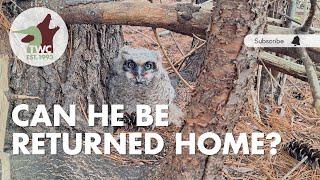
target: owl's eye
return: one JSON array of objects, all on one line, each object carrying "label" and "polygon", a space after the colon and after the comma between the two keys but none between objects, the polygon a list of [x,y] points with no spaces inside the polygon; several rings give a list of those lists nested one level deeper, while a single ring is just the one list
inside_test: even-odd
[{"label": "owl's eye", "polygon": [[128,60],[127,64],[128,68],[133,69],[134,69],[136,65],[132,60]]},{"label": "owl's eye", "polygon": [[155,64],[152,62],[146,62],[144,66],[145,70],[150,70],[155,68]]}]

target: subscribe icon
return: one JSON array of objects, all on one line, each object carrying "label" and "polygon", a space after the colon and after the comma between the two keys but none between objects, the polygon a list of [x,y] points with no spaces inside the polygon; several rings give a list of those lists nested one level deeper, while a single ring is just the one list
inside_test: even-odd
[{"label": "subscribe icon", "polygon": [[272,34],[264,35],[257,35],[251,34],[246,36],[244,40],[244,44],[248,47],[320,47],[320,35],[298,35],[294,34],[282,35],[284,34],[279,35],[275,34],[271,35]]}]

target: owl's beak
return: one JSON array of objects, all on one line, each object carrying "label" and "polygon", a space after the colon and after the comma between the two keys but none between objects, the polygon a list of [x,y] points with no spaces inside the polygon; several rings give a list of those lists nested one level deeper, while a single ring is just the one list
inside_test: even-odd
[{"label": "owl's beak", "polygon": [[140,67],[138,67],[137,70],[137,75],[135,76],[136,82],[136,84],[143,84],[143,80],[144,82],[143,78],[143,74],[142,76],[143,72],[143,69]]},{"label": "owl's beak", "polygon": [[139,75],[137,76],[136,77],[136,84],[143,84],[143,80],[141,76]]}]

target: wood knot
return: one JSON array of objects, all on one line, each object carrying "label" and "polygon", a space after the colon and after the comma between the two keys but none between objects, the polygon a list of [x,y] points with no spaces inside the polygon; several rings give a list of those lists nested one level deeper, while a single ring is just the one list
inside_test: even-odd
[{"label": "wood knot", "polygon": [[191,20],[193,17],[193,13],[198,12],[199,12],[200,8],[201,8],[200,6],[196,6],[191,3],[179,3],[178,5],[177,3],[176,10],[178,14],[178,21],[183,23],[184,22]]}]

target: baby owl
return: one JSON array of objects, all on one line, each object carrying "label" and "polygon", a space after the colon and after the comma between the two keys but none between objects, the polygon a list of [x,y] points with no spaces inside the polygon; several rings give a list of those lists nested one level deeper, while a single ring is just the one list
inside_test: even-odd
[{"label": "baby owl", "polygon": [[162,58],[159,52],[153,51],[143,48],[136,48],[123,47],[120,51],[118,56],[112,64],[111,67],[112,74],[109,83],[109,91],[108,96],[111,104],[123,104],[125,109],[125,113],[131,114],[136,112],[136,105],[143,104],[151,106],[153,110],[157,104],[169,104],[169,123],[174,125],[181,126],[183,116],[181,111],[174,103],[175,91],[171,83],[167,72],[162,65]]}]

